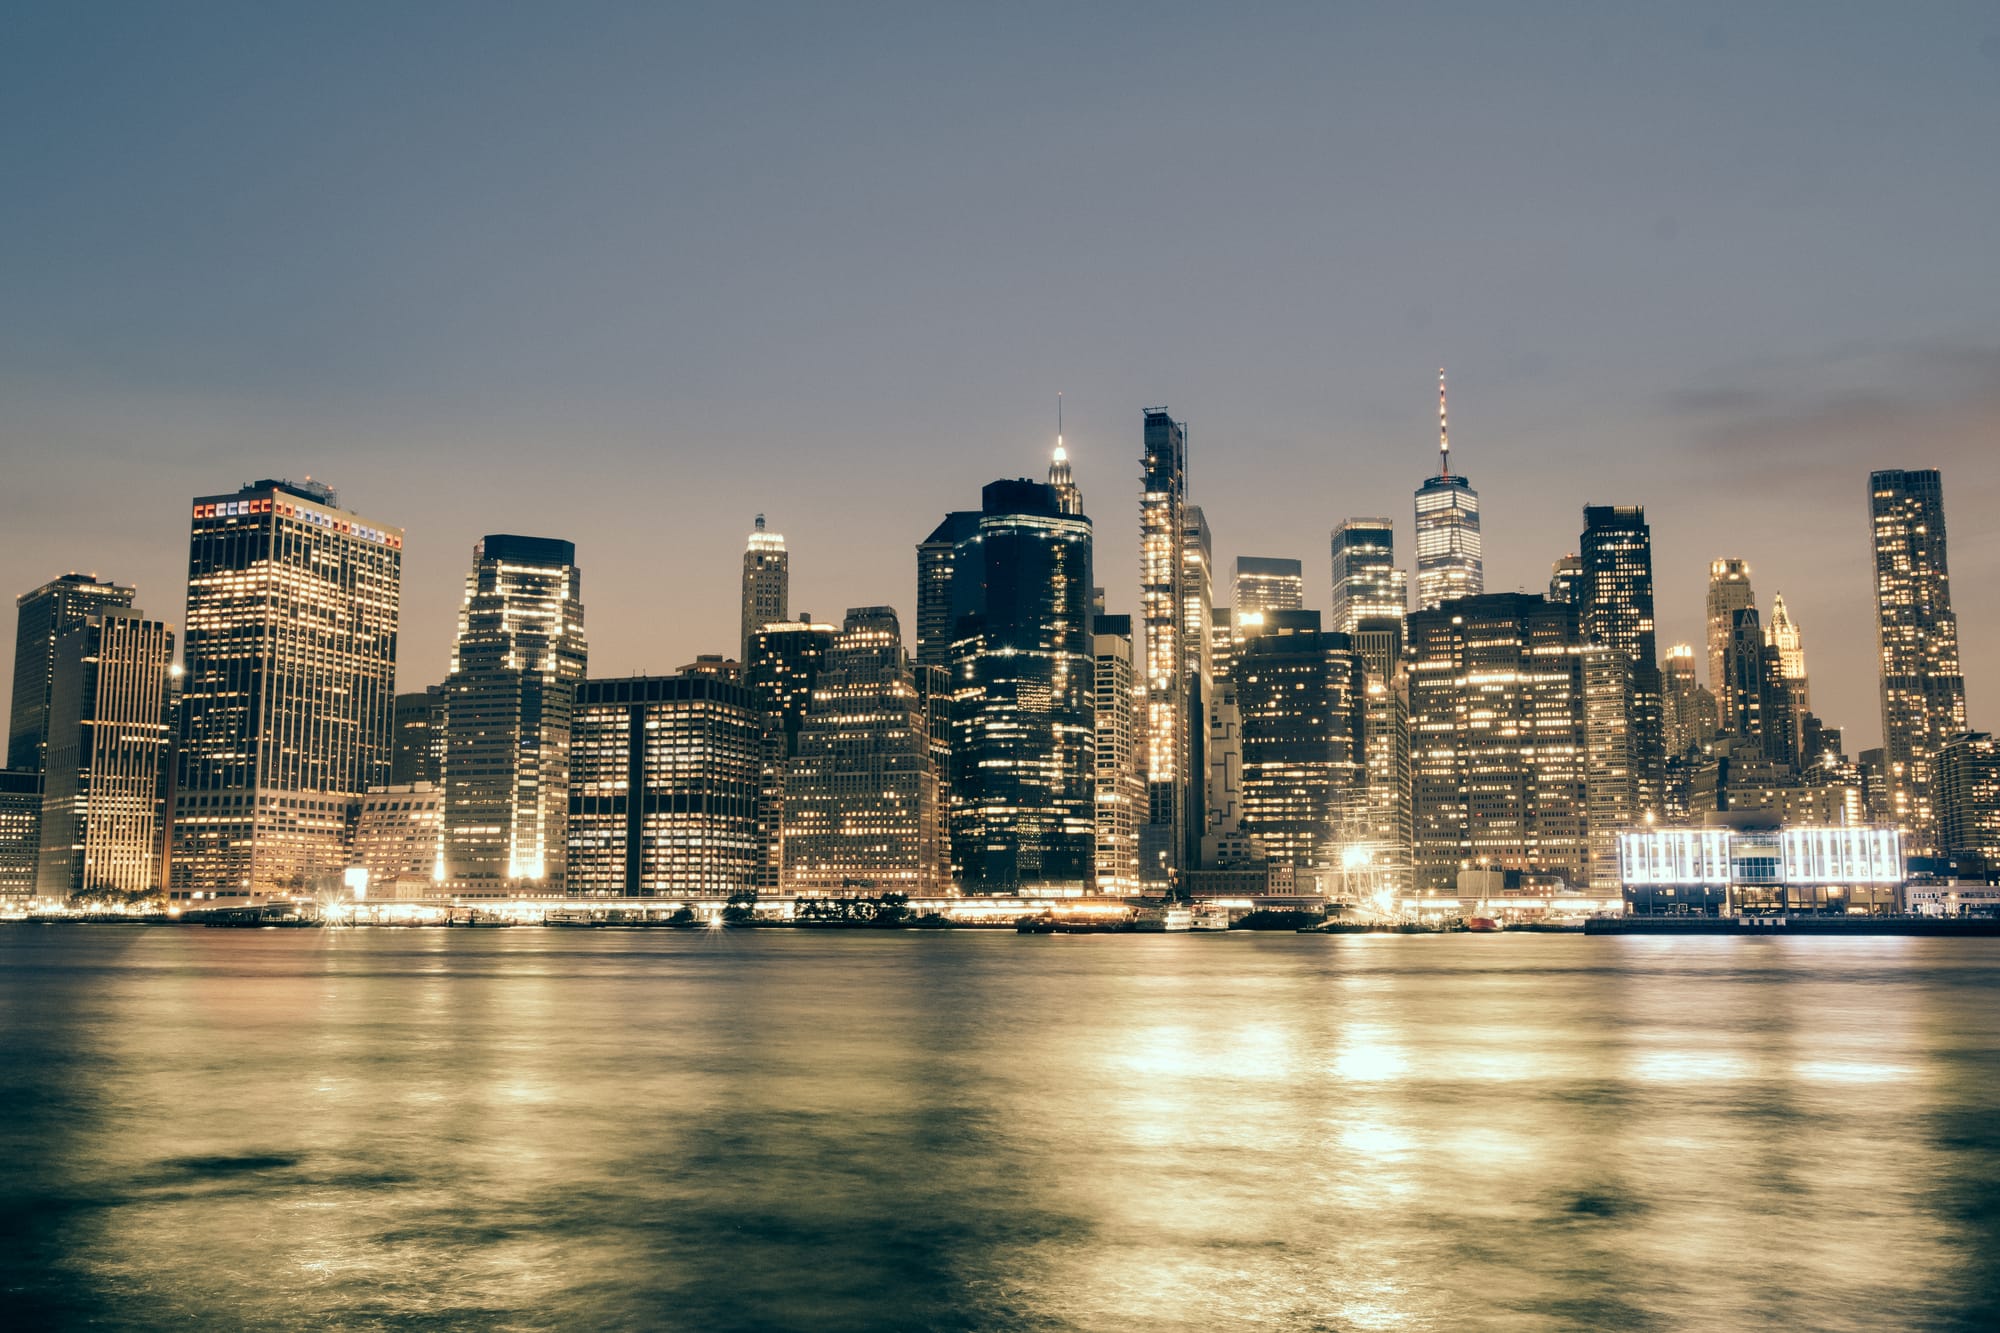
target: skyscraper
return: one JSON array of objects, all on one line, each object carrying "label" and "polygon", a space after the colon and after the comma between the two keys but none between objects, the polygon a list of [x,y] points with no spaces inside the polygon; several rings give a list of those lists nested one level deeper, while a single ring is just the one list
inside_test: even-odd
[{"label": "skyscraper", "polygon": [[1574,552],[1558,558],[1552,565],[1548,596],[1549,601],[1562,603],[1580,603],[1584,573],[1582,557]]},{"label": "skyscraper", "polygon": [[[1790,697],[1790,706],[1795,725],[1802,728],[1805,719],[1811,711],[1809,682],[1800,629],[1791,615],[1781,592],[1773,596],[1771,621],[1767,631],[1767,638],[1777,653],[1780,671]],[[1802,747],[1802,733],[1796,738]]]},{"label": "skyscraper", "polygon": [[392,727],[393,733],[391,785],[405,785],[418,782],[430,783],[441,791],[445,737],[445,694],[443,685],[433,685],[422,691],[401,693],[395,696]]},{"label": "skyscraper", "polygon": [[1185,728],[1190,776],[1185,842],[1181,864],[1199,864],[1201,838],[1207,826],[1209,771],[1207,753],[1210,702],[1213,696],[1215,675],[1211,628],[1213,601],[1213,538],[1200,505],[1185,505],[1182,641],[1189,674]]},{"label": "skyscraper", "polygon": [[492,533],[475,545],[445,692],[446,860],[451,879],[471,881],[534,881],[558,889],[562,884],[569,798],[568,769],[576,686],[586,675],[587,660],[580,578],[573,543],[556,539]]},{"label": "skyscraper", "polygon": [[1641,811],[1639,744],[1631,722],[1633,664],[1616,649],[1594,640],[1581,648],[1581,677],[1583,696],[1585,780],[1588,843],[1587,876],[1591,889],[1616,893],[1620,887],[1616,836],[1637,826]]},{"label": "skyscraper", "polygon": [[[1062,514],[1054,488],[1024,479],[997,481],[985,487],[979,529],[956,556],[966,575],[955,584],[965,598],[954,617],[952,857],[969,892],[1008,892],[1025,885],[1090,885],[1095,837],[1093,647],[1090,635],[1092,529],[1087,516]],[[1168,619],[1167,633],[1178,635],[1178,615]]]},{"label": "skyscraper", "polygon": [[1364,672],[1346,634],[1320,630],[1317,611],[1272,612],[1262,632],[1247,641],[1234,684],[1242,723],[1242,832],[1256,838],[1272,861],[1298,868],[1324,868],[1337,863],[1338,849],[1354,839],[1366,792]]},{"label": "skyscraper", "polygon": [[1144,631],[1146,781],[1148,785],[1148,815],[1142,831],[1141,876],[1150,886],[1164,885],[1170,872],[1184,866],[1192,779],[1188,692],[1190,668],[1181,622],[1184,614],[1186,446],[1185,429],[1162,408],[1145,411],[1140,533],[1140,618]]},{"label": "skyscraper", "polygon": [[1066,515],[1081,515],[1083,511],[1080,489],[1076,485],[1062,433],[1060,419],[1060,394],[1059,401],[1059,427],[1048,476],[1048,483],[1055,492],[1059,511]]},{"label": "skyscraper", "polygon": [[1447,600],[1483,593],[1483,564],[1479,499],[1468,480],[1451,472],[1445,394],[1445,374],[1439,370],[1439,431],[1440,469],[1438,475],[1426,479],[1415,493],[1416,574],[1419,603],[1423,609],[1434,609]]},{"label": "skyscraper", "polygon": [[176,896],[233,897],[316,887],[345,868],[348,811],[361,794],[389,778],[403,533],[340,507],[335,492],[321,483],[264,479],[231,494],[196,498],[191,523],[178,788],[173,821],[172,889]]},{"label": "skyscraper", "polygon": [[1978,856],[1988,874],[2000,869],[2000,742],[1987,732],[1962,732],[1950,738],[1938,752],[1936,785],[1940,827],[1939,850],[1949,856]]},{"label": "skyscraper", "polygon": [[572,896],[718,898],[749,889],[757,864],[756,816],[765,723],[748,686],[719,675],[587,680],[578,688],[570,772],[567,891]]},{"label": "skyscraper", "polygon": [[1656,639],[1650,529],[1642,506],[1586,505],[1580,543],[1581,568],[1579,626],[1583,641],[1607,646],[1626,663],[1626,711],[1634,787],[1633,817],[1659,813],[1663,788],[1665,751],[1662,694]]},{"label": "skyscraper", "polygon": [[162,888],[160,873],[163,773],[168,757],[168,679],[174,663],[173,629],[128,607],[109,606],[58,637],[47,725],[37,896],[57,901],[84,892],[150,893]]},{"label": "skyscraper", "polygon": [[976,537],[980,515],[979,511],[953,511],[917,546],[917,637],[916,660],[921,664],[949,668],[955,626],[953,618],[961,599],[957,585],[959,574],[958,556],[961,546]]},{"label": "skyscraper", "polygon": [[1878,470],[1871,475],[1870,491],[1877,602],[1884,746],[1893,818],[1908,832],[1908,849],[1918,855],[1931,853],[1938,844],[1938,815],[1934,791],[1936,755],[1949,737],[1966,730],[1966,710],[1955,617],[1951,607],[1942,483],[1938,470]]},{"label": "skyscraper", "polygon": [[758,864],[753,887],[775,893],[782,886],[784,803],[788,764],[797,753],[814,689],[838,632],[831,624],[819,624],[803,619],[767,624],[753,636],[749,656],[743,665],[743,678],[765,720],[765,745],[761,762],[758,813]]},{"label": "skyscraper", "polygon": [[1707,600],[1708,688],[1715,699],[1723,729],[1728,729],[1738,705],[1730,693],[1728,668],[1725,660],[1735,633],[1735,612],[1756,606],[1748,561],[1736,558],[1723,558],[1711,561]]},{"label": "skyscraper", "polygon": [[1123,896],[1139,893],[1139,828],[1144,821],[1146,792],[1141,770],[1143,747],[1139,724],[1139,684],[1135,669],[1131,616],[1097,614],[1093,624],[1095,722],[1095,882],[1098,892]]},{"label": "skyscraper", "polygon": [[1234,612],[1240,616],[1303,609],[1304,601],[1302,563],[1298,560],[1272,557],[1238,556],[1235,561],[1232,587]]},{"label": "skyscraper", "polygon": [[850,609],[820,669],[785,782],[782,885],[793,893],[890,892],[931,894],[946,886],[950,865],[940,863],[937,827],[946,803],[929,753],[928,716],[903,649],[898,618],[890,607]]},{"label": "skyscraper", "polygon": [[1713,697],[1697,678],[1694,648],[1683,642],[1669,647],[1663,673],[1663,731],[1669,758],[1681,758],[1714,738],[1716,727],[1713,711]]},{"label": "skyscraper", "polygon": [[132,606],[134,588],[98,580],[87,574],[69,573],[19,596],[12,699],[8,735],[7,768],[40,772],[46,736],[47,714],[51,694],[56,643],[60,636],[108,608]]},{"label": "skyscraper", "polygon": [[767,531],[765,515],[756,515],[754,529],[748,538],[743,559],[741,595],[741,631],[739,639],[739,660],[747,660],[753,634],[765,625],[786,620],[788,616],[788,555],[783,535]]},{"label": "skyscraper", "polygon": [[1452,892],[1461,868],[1521,869],[1559,873],[1571,884],[1583,883],[1587,824],[1583,682],[1576,607],[1525,594],[1488,594],[1411,615],[1408,622],[1412,785],[1418,888]]},{"label": "skyscraper", "polygon": [[1334,529],[1331,538],[1332,585],[1332,630],[1351,635],[1362,620],[1392,617],[1399,621],[1407,615],[1407,577],[1395,560],[1392,520],[1380,517],[1347,518]]}]

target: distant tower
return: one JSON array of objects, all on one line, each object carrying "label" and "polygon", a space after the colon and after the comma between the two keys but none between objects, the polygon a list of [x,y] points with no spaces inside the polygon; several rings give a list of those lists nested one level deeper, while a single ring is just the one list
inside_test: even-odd
[{"label": "distant tower", "polygon": [[1260,617],[1271,611],[1303,610],[1304,600],[1302,563],[1295,559],[1251,556],[1238,556],[1235,562],[1233,581],[1234,614],[1239,618]]},{"label": "distant tower", "polygon": [[1910,834],[1910,851],[1929,855],[1938,844],[1939,822],[1934,784],[1937,755],[1949,738],[1966,729],[1966,710],[1955,617],[1951,607],[1941,476],[1936,469],[1875,471],[1870,486],[1886,775],[1892,815]]},{"label": "distant tower", "polygon": [[1579,554],[1571,553],[1558,558],[1553,564],[1548,594],[1548,601],[1559,603],[1579,603],[1581,599],[1581,585],[1584,572],[1582,558]]},{"label": "distant tower", "polygon": [[1780,591],[1773,596],[1771,622],[1766,633],[1770,646],[1777,652],[1780,671],[1790,696],[1791,710],[1795,725],[1803,727],[1804,717],[1810,712],[1810,692],[1801,632],[1791,615],[1782,595]]},{"label": "distant tower", "polygon": [[1756,607],[1748,561],[1737,558],[1724,558],[1711,561],[1707,601],[1707,620],[1708,688],[1716,699],[1723,729],[1728,730],[1737,707],[1729,687],[1730,675],[1727,658],[1733,644],[1736,612]]},{"label": "distant tower", "polygon": [[1143,694],[1135,674],[1131,616],[1097,614],[1093,620],[1095,726],[1095,883],[1099,892],[1124,896],[1140,892],[1138,842],[1140,824],[1144,823],[1146,791],[1141,771],[1142,747],[1139,723],[1139,701]]},{"label": "distant tower", "polygon": [[1434,609],[1445,601],[1483,593],[1483,567],[1479,497],[1466,479],[1450,472],[1444,370],[1439,371],[1440,471],[1425,481],[1415,492],[1416,566],[1419,604],[1424,610]]},{"label": "distant tower", "polygon": [[1385,517],[1352,517],[1337,525],[1331,536],[1333,630],[1353,635],[1361,621],[1391,617],[1400,622],[1407,614],[1407,581],[1405,571],[1396,564],[1392,521]]},{"label": "distant tower", "polygon": [[749,535],[743,560],[739,661],[748,661],[754,635],[766,625],[786,620],[788,616],[788,555],[783,536],[766,530],[765,515],[756,515],[754,531]]}]

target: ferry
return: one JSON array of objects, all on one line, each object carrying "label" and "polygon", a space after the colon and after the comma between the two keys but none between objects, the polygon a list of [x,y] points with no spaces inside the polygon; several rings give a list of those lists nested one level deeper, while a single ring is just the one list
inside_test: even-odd
[{"label": "ferry", "polygon": [[1505,929],[1503,923],[1497,919],[1489,917],[1477,916],[1466,919],[1466,930],[1472,932],[1499,932]]}]

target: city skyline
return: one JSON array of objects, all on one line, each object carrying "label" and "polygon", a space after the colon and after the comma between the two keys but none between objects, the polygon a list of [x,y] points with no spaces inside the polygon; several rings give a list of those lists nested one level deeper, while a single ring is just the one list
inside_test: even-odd
[{"label": "city skyline", "polygon": [[[54,12],[25,23],[0,60],[2,123],[52,127],[7,152],[24,209],[1,214],[0,445],[13,471],[0,505],[0,585],[21,592],[71,568],[135,585],[149,612],[178,625],[183,499],[267,475],[317,476],[410,530],[401,689],[444,678],[465,550],[495,530],[574,539],[602,609],[591,647],[600,672],[663,671],[733,641],[742,535],[760,511],[792,546],[792,607],[831,621],[852,605],[892,605],[914,626],[907,551],[934,516],[992,477],[1043,475],[1059,390],[1076,478],[1097,514],[1100,579],[1123,614],[1136,569],[1137,412],[1167,402],[1195,440],[1189,487],[1213,529],[1217,570],[1242,554],[1302,559],[1310,605],[1327,611],[1325,541],[1345,516],[1391,515],[1409,553],[1410,489],[1436,465],[1429,378],[1450,367],[1454,461],[1480,489],[1488,588],[1541,590],[1585,503],[1644,504],[1654,528],[1660,643],[1700,643],[1707,562],[1742,556],[1787,603],[1815,650],[1815,707],[1864,746],[1876,740],[1873,615],[1860,480],[1875,467],[1940,467],[1964,532],[1954,553],[1972,710],[2000,689],[2000,548],[1974,521],[2000,503],[2000,277],[1984,257],[1999,182],[1976,170],[1994,66],[1987,11],[1821,11],[1810,27],[1724,7],[1536,26],[1473,10],[1443,15],[1276,13],[1239,35],[1218,15],[1066,15],[1060,43],[998,18],[935,13],[884,33],[815,16],[676,28],[657,14],[610,17],[583,46],[559,16],[438,9],[400,34],[391,60],[371,25],[250,12],[148,26],[143,44]],[[1201,70],[1163,103],[1146,68]],[[437,61],[453,69],[453,105],[434,100]],[[1134,224],[1162,180],[1176,203]]]}]

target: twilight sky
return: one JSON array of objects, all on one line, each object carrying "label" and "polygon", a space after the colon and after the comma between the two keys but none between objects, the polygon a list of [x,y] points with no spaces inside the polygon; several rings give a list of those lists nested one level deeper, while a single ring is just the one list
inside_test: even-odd
[{"label": "twilight sky", "polygon": [[137,583],[143,608],[180,623],[188,498],[270,474],[325,478],[362,514],[408,528],[401,665],[404,689],[442,678],[471,543],[490,530],[573,538],[583,567],[593,674],[670,670],[703,651],[733,651],[742,538],[760,509],[791,542],[794,614],[889,602],[912,630],[914,542],[991,479],[1044,471],[1058,392],[1112,610],[1133,609],[1140,410],[1163,403],[1191,423],[1191,493],[1210,516],[1222,579],[1237,553],[1304,558],[1311,604],[1329,604],[1327,532],[1344,515],[1387,513],[1407,549],[1413,487],[1435,463],[1435,369],[1450,367],[1455,463],[1483,493],[1489,590],[1544,590],[1551,559],[1574,548],[1584,502],[1644,502],[1653,523],[1662,643],[1699,641],[1707,560],[1748,557],[1762,608],[1781,590],[1803,628],[1816,708],[1858,748],[1879,736],[1865,488],[1871,466],[1942,467],[1973,724],[1994,727],[2000,678],[2000,10],[1989,4],[1608,7],[1591,5],[880,6],[1,4],[0,40],[0,588],[13,595],[73,567]]}]

